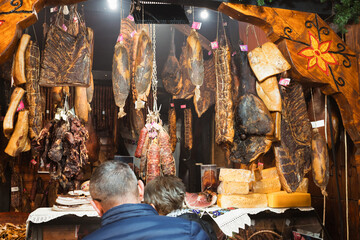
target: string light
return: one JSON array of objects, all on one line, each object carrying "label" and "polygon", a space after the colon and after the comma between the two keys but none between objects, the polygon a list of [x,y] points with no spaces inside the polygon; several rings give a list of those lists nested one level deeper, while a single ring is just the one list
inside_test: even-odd
[{"label": "string light", "polygon": [[206,19],[208,18],[209,14],[207,10],[202,10],[200,13],[200,17],[205,20]]},{"label": "string light", "polygon": [[117,8],[117,0],[107,0],[108,6],[110,10],[116,10]]}]

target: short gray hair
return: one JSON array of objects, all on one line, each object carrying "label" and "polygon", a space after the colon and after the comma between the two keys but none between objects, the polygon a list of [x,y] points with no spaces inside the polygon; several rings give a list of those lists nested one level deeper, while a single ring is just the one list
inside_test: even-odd
[{"label": "short gray hair", "polygon": [[135,199],[139,197],[139,194],[137,184],[137,179],[132,169],[127,164],[117,161],[110,160],[105,162],[98,166],[92,174],[90,181],[90,193],[93,199],[101,200],[101,204],[105,205],[110,206],[116,203],[125,203],[129,200]]}]

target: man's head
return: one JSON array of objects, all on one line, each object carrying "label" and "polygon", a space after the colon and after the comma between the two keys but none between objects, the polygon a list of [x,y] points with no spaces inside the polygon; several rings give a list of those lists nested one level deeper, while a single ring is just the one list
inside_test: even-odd
[{"label": "man's head", "polygon": [[106,161],[96,168],[91,177],[90,182],[90,193],[93,200],[92,204],[101,217],[103,213],[104,213],[111,208],[122,204],[129,203],[140,203],[143,196],[144,186],[142,182],[137,180],[135,175],[131,168],[126,164],[121,162],[115,161]]},{"label": "man's head", "polygon": [[153,206],[157,210],[160,215],[166,215],[174,210],[181,209],[184,201],[186,189],[184,184],[183,184],[182,180],[175,176],[159,176],[154,179],[146,185],[144,192],[144,202]]}]

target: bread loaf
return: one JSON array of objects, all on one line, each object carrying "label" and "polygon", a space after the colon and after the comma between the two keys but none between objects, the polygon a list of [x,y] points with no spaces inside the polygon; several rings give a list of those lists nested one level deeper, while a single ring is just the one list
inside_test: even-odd
[{"label": "bread loaf", "polygon": [[268,202],[268,206],[271,207],[281,208],[296,207],[310,207],[311,205],[311,195],[308,193],[300,193],[296,192],[292,193],[288,193],[284,191],[280,191],[278,192],[269,193],[267,194]]},{"label": "bread loaf", "polygon": [[231,195],[219,194],[218,197],[217,201],[217,205],[222,208],[234,207],[241,208],[263,208],[267,207],[267,198],[266,194],[250,193],[251,194],[243,195],[237,194]]}]

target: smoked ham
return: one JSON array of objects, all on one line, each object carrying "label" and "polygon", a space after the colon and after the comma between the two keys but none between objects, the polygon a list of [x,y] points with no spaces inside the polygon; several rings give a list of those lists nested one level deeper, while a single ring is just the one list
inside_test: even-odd
[{"label": "smoked ham", "polygon": [[148,131],[146,127],[143,127],[140,132],[140,133],[137,146],[134,156],[138,158],[142,157],[141,156],[142,150],[144,146],[145,141],[148,133]]},{"label": "smoked ham", "polygon": [[182,49],[182,53],[181,53],[179,61],[180,61],[181,73],[181,77],[182,87],[180,91],[177,95],[173,96],[174,99],[189,99],[194,96],[195,85],[191,82],[188,70],[187,61],[188,57],[187,50],[186,46],[183,46]]},{"label": "smoked ham", "polygon": [[217,202],[217,197],[216,193],[210,191],[206,191],[204,192],[194,193],[190,193],[186,192],[185,198],[184,200],[187,207],[196,209],[201,208],[205,208],[209,207],[213,205]]},{"label": "smoked ham", "polygon": [[326,189],[329,179],[329,159],[327,145],[325,141],[321,135],[320,136],[319,130],[316,128],[312,130],[312,135],[311,146],[312,150],[311,159],[311,166],[314,183],[321,189],[323,195],[327,196]]},{"label": "smoked ham", "polygon": [[86,123],[88,122],[88,115],[89,111],[87,99],[87,88],[85,87],[75,87],[75,104],[74,102],[75,113],[78,118]]},{"label": "smoked ham", "polygon": [[165,175],[175,175],[176,173],[176,169],[175,160],[172,154],[170,142],[170,137],[166,131],[162,128],[160,128],[158,139],[159,140],[160,154],[160,159],[162,174]]},{"label": "smoked ham", "polygon": [[151,143],[147,152],[147,167],[146,172],[147,170],[146,179],[146,183],[148,183],[155,178],[160,175],[161,168],[160,167],[160,147],[159,147],[157,139],[154,139]]},{"label": "smoked ham", "polygon": [[166,62],[162,73],[161,76],[164,87],[167,92],[173,95],[175,95],[179,93],[182,87],[182,81],[179,62],[178,61],[175,55],[175,44],[174,40],[175,32],[174,28],[171,32],[171,39],[170,52]]},{"label": "smoked ham", "polygon": [[201,45],[197,31],[194,29],[192,29],[190,34],[187,39],[186,47],[187,49],[187,69],[191,82],[196,86],[195,93],[195,101],[198,101],[200,97],[200,87],[202,86],[204,78],[204,73],[203,54]]},{"label": "smoked ham", "polygon": [[13,60],[14,62],[13,66],[12,75],[14,80],[14,84],[17,86],[26,83],[25,64],[25,52],[28,44],[30,40],[31,36],[27,34],[23,34],[20,40],[20,42],[14,58]]},{"label": "smoked ham", "polygon": [[184,119],[185,131],[184,135],[185,141],[185,148],[191,150],[193,146],[192,126],[192,115],[191,110],[192,109],[188,108],[184,110]]},{"label": "smoked ham", "polygon": [[27,79],[26,84],[26,96],[29,112],[29,137],[32,139],[36,138],[40,132],[42,127],[43,114],[42,105],[42,100],[40,90],[39,82],[40,60],[40,53],[39,48],[35,42],[30,41],[27,47],[25,55],[25,59],[26,79]]},{"label": "smoked ham", "polygon": [[150,138],[148,134],[147,134],[145,138],[145,141],[142,149],[140,163],[140,179],[141,177],[144,181],[146,179],[147,155],[148,149],[150,145]]},{"label": "smoked ham", "polygon": [[271,146],[271,141],[266,137],[273,134],[274,130],[274,124],[270,114],[264,103],[262,101],[256,94],[256,88],[255,84],[256,80],[249,65],[247,56],[245,52],[241,52],[237,45],[235,57],[234,58],[237,67],[236,70],[237,75],[240,81],[239,92],[239,98],[235,107],[235,130],[234,143],[230,153],[230,160],[234,162],[239,162],[246,164],[255,160],[262,154],[267,152]]},{"label": "smoked ham", "polygon": [[112,81],[114,97],[116,104],[119,108],[118,118],[121,118],[125,116],[124,108],[126,100],[129,94],[130,88],[130,61],[129,57],[128,52],[122,42],[117,42],[115,46],[113,59],[112,72]]},{"label": "smoked ham", "polygon": [[13,134],[12,134],[7,146],[5,149],[5,153],[6,153],[11,156],[14,157],[18,156],[21,152],[23,152],[26,146],[28,139],[27,134],[28,136],[29,122],[29,118],[28,120],[29,113],[28,109],[23,111],[20,111],[18,115],[18,119]]},{"label": "smoked ham", "polygon": [[18,106],[20,101],[22,98],[25,92],[25,90],[19,87],[16,87],[13,92],[10,99],[10,103],[6,114],[3,123],[3,130],[5,137],[10,138],[11,134],[13,131],[14,121],[14,117]]},{"label": "smoked ham", "polygon": [[133,88],[133,95],[135,102],[135,108],[139,109],[143,108],[146,101],[147,101],[147,97],[150,91],[151,85],[152,74],[153,60],[153,50],[150,37],[148,35],[145,30],[141,30],[141,32],[135,34],[134,40],[135,52],[133,69],[133,73],[134,77],[132,86]]},{"label": "smoked ham", "polygon": [[258,95],[262,100],[270,112],[271,111],[281,112],[281,98],[277,80],[278,79],[274,76],[275,77],[270,77],[266,79],[261,82],[256,81],[256,90]]},{"label": "smoked ham", "polygon": [[218,49],[215,50],[214,56],[215,60],[216,80],[216,92],[215,115],[215,140],[217,144],[225,144],[232,145],[235,132],[234,134],[234,121],[232,95],[232,80],[230,67],[231,63],[231,56],[230,49],[226,43],[220,45]]},{"label": "smoked ham", "polygon": [[305,173],[309,170],[311,162],[311,125],[307,114],[306,105],[303,93],[302,86],[293,80],[287,87],[281,86],[280,91],[282,99],[281,139],[281,141],[274,146],[274,150],[277,170],[279,175],[280,181],[284,190],[288,192],[295,192],[302,180]]},{"label": "smoked ham", "polygon": [[169,123],[169,130],[170,138],[171,148],[172,152],[174,152],[176,147],[177,142],[176,129],[176,113],[175,108],[170,108],[169,111],[168,119]]}]

